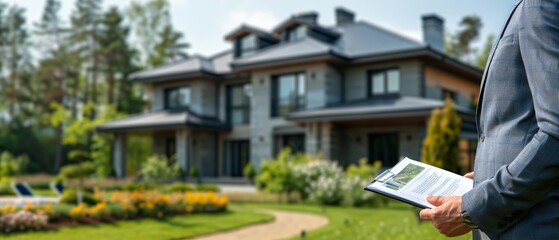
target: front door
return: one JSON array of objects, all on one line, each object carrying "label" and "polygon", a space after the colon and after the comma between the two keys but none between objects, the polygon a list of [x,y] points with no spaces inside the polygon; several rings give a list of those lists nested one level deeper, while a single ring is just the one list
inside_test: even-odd
[{"label": "front door", "polygon": [[369,163],[373,163],[376,161],[382,161],[382,168],[389,168],[395,165],[399,160],[399,148],[398,133],[385,133],[381,134],[369,134]]},{"label": "front door", "polygon": [[245,140],[239,141],[231,141],[227,143],[228,152],[226,157],[226,161],[224,165],[224,171],[225,175],[233,177],[243,177],[243,169],[249,161],[250,157],[250,148],[249,141]]}]

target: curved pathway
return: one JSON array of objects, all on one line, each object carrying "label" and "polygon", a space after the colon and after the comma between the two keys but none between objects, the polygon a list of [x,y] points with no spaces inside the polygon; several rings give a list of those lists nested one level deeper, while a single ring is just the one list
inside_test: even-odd
[{"label": "curved pathway", "polygon": [[314,214],[287,211],[267,210],[261,210],[260,212],[268,213],[274,216],[275,218],[272,222],[259,224],[240,228],[228,231],[207,235],[195,238],[192,240],[263,240],[283,239],[299,235],[303,229],[307,232],[324,226],[328,224],[328,220],[326,217]]}]

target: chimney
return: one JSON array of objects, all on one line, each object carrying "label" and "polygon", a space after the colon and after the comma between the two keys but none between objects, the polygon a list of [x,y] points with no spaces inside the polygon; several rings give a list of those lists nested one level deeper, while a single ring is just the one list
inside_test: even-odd
[{"label": "chimney", "polygon": [[317,23],[318,17],[318,13],[314,11],[310,11],[312,12],[307,12],[298,14],[294,16],[294,18],[300,20],[315,24]]},{"label": "chimney", "polygon": [[422,20],[423,34],[424,42],[432,48],[441,52],[444,52],[444,19],[436,14],[430,14],[422,16]]},{"label": "chimney", "polygon": [[355,16],[354,12],[342,7],[337,7],[335,10],[336,20],[336,24],[339,25],[351,23],[355,22],[354,21]]}]

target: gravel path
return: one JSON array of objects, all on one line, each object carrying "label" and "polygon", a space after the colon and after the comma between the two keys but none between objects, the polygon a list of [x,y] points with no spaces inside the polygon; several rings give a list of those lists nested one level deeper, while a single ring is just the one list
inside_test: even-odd
[{"label": "gravel path", "polygon": [[283,239],[299,235],[303,229],[307,232],[324,226],[328,224],[328,220],[326,217],[314,214],[296,212],[269,210],[262,210],[261,212],[267,213],[272,215],[276,218],[272,222],[254,225],[240,228],[229,231],[223,232],[202,236],[197,238],[193,238],[193,240],[264,240]]}]

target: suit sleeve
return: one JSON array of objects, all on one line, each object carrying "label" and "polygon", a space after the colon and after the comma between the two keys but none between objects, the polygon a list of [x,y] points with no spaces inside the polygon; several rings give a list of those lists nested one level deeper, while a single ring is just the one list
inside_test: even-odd
[{"label": "suit sleeve", "polygon": [[462,209],[468,211],[474,222],[491,238],[496,238],[504,231],[524,216],[533,207],[544,200],[548,194],[559,186],[559,0],[525,0],[522,11],[521,26],[518,37],[521,54],[527,76],[528,86],[532,95],[538,131],[532,139],[511,163],[499,169],[494,177],[479,184],[474,189],[463,196],[462,201]]}]

